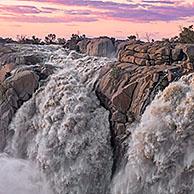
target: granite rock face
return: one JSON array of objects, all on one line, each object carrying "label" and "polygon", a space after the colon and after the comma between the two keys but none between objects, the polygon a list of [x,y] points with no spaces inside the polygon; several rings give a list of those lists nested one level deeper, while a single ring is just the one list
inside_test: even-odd
[{"label": "granite rock face", "polygon": [[146,108],[158,93],[164,89],[173,81],[177,80],[182,76],[190,73],[194,71],[193,61],[194,51],[192,53],[193,45],[173,45],[169,43],[159,42],[155,43],[144,43],[146,44],[138,43],[130,43],[120,50],[118,57],[119,61],[108,65],[102,68],[98,83],[96,89],[97,94],[103,104],[111,113],[110,121],[111,121],[113,137],[116,151],[115,158],[123,158],[117,156],[123,154],[125,149],[120,147],[125,139],[131,133],[125,129],[142,115]]}]

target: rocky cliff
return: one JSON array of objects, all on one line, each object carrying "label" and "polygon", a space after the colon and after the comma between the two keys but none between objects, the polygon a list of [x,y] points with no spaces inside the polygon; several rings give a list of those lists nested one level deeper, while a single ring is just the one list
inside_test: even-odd
[{"label": "rocky cliff", "polygon": [[168,86],[172,82],[179,79],[184,75],[191,73],[194,69],[194,45],[178,45],[167,42],[156,42],[154,43],[128,43],[118,52],[118,61],[108,65],[102,68],[96,90],[98,96],[102,103],[111,113],[110,121],[112,126],[112,135],[115,148],[115,157],[117,161],[125,151],[124,140],[131,134],[127,129],[133,122],[139,119],[147,107],[158,93]]}]

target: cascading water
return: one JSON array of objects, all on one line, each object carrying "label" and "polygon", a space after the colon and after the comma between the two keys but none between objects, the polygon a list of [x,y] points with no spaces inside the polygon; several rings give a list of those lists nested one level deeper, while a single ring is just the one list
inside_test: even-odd
[{"label": "cascading water", "polygon": [[138,124],[132,132],[132,136],[129,142],[129,149],[127,154],[128,160],[126,166],[116,175],[112,184],[112,194],[190,194],[194,193],[194,74],[184,77],[180,80],[171,84],[164,91],[160,93],[146,110],[143,115],[140,124]]},{"label": "cascading water", "polygon": [[[107,63],[110,59],[90,57],[61,49],[56,49],[52,54],[48,63],[59,68],[51,77],[49,81],[36,92],[33,97],[18,110],[9,128],[10,131],[14,131],[14,135],[8,142],[5,152],[9,153],[12,157],[25,159],[27,166],[23,165],[26,170],[24,168],[24,178],[28,172],[28,162],[33,161],[44,174],[54,194],[108,194],[111,180],[112,158],[112,152],[110,140],[109,113],[102,107],[93,90],[94,85],[101,67]],[[7,160],[13,163],[9,168],[15,168],[14,160],[22,170],[22,161],[18,161],[8,158]],[[38,194],[35,187],[33,192]],[[24,189],[23,193],[28,194]],[[45,194],[41,190],[40,194]],[[52,53],[49,50],[49,55]]]},{"label": "cascading water", "polygon": [[9,127],[10,132],[14,132],[12,137],[8,140],[5,152],[0,155],[0,194],[110,194],[192,194],[194,190],[194,145],[193,141],[194,131],[194,75],[187,76],[172,84],[159,94],[145,111],[139,124],[130,130],[132,134],[128,142],[127,164],[111,179],[113,159],[110,138],[109,114],[100,104],[93,90],[100,68],[111,60],[111,59],[90,57],[55,47],[39,47],[21,46],[21,52],[33,52],[42,53],[45,58],[45,62],[59,68],[40,89],[36,92],[32,98],[19,109]]}]

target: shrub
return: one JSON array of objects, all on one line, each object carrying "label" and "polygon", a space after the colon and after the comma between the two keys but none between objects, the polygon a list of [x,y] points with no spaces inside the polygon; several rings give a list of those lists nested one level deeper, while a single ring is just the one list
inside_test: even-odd
[{"label": "shrub", "polygon": [[41,39],[33,35],[31,38],[27,38],[26,36],[22,35],[17,35],[17,40],[19,44],[41,44]]},{"label": "shrub", "polygon": [[111,71],[110,74],[112,78],[116,79],[120,76],[121,70],[121,68],[116,66],[113,66]]},{"label": "shrub", "polygon": [[130,40],[136,40],[138,38],[134,35],[131,35],[127,37],[129,41]]},{"label": "shrub", "polygon": [[48,34],[45,38],[45,43],[48,44],[56,44],[56,35],[54,34]]},{"label": "shrub", "polygon": [[33,35],[32,38],[32,44],[40,44],[41,43],[41,39]]},{"label": "shrub", "polygon": [[68,48],[68,49],[77,51],[78,53],[80,51],[79,48],[78,44],[77,46],[78,42],[79,42],[83,40],[87,39],[85,34],[81,35],[76,34],[72,34],[71,39],[70,37],[70,41],[69,39],[64,46],[64,48]]},{"label": "shrub", "polygon": [[194,44],[194,34],[193,25],[192,25],[188,27],[184,27],[182,28],[181,26],[181,31],[178,38],[177,37],[178,42],[183,43],[190,44]]}]

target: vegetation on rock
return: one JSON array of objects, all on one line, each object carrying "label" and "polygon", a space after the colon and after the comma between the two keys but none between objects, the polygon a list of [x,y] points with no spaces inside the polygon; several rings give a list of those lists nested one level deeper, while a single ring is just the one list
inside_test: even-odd
[{"label": "vegetation on rock", "polygon": [[185,27],[181,28],[181,31],[179,35],[179,42],[184,43],[193,44],[194,42],[194,34],[193,25],[192,25],[188,27]]}]

